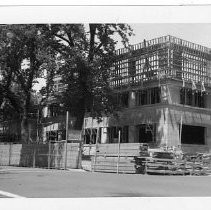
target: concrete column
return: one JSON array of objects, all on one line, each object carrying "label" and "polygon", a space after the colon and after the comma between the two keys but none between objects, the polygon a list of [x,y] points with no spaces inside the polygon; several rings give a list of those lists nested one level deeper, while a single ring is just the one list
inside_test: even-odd
[{"label": "concrete column", "polygon": [[158,122],[156,128],[156,143],[159,145],[168,145],[168,109],[166,108],[160,111],[160,119],[159,117]]},{"label": "concrete column", "polygon": [[134,107],[135,105],[135,93],[136,92],[132,91],[130,92],[129,93],[129,107]]},{"label": "concrete column", "polygon": [[108,128],[107,127],[103,127],[101,131],[101,143],[103,144],[104,143],[108,143]]},{"label": "concrete column", "polygon": [[180,144],[179,140],[180,142],[179,136],[180,132],[179,134],[179,124],[176,122],[172,122],[174,123],[168,123],[168,146],[173,146],[178,147],[178,145],[180,145]]}]

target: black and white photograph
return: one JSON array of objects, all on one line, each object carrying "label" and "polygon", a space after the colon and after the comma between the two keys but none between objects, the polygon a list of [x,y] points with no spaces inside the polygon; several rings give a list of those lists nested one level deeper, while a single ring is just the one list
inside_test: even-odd
[{"label": "black and white photograph", "polygon": [[[28,7],[0,7],[1,10],[8,14],[7,10],[13,12],[0,20],[0,203],[12,198],[16,200],[38,198],[38,202],[44,198],[56,198],[81,199],[85,198],[94,203],[97,198],[107,198],[120,199],[119,202],[134,198],[151,198],[151,202],[158,198],[202,198],[211,196],[211,28],[211,6],[193,7],[185,7],[122,6],[89,6],[85,8],[74,6],[48,8],[41,5],[39,13],[35,5],[28,11],[26,18],[18,20],[17,12],[21,11],[25,12]],[[137,204],[128,207],[127,209],[138,208]],[[68,17],[69,9],[76,12]],[[45,19],[43,11],[49,14]],[[30,19],[35,13],[38,17]],[[84,208],[93,209],[90,205]],[[57,209],[50,206],[46,209]],[[110,18],[105,15],[112,14]],[[51,19],[53,13],[55,17]],[[117,14],[112,13],[116,10]]]}]

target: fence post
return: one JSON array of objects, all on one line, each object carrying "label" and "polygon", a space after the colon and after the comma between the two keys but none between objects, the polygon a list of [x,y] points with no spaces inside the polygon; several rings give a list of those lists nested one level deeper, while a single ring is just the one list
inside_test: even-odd
[{"label": "fence post", "polygon": [[78,169],[81,168],[81,164],[82,152],[82,147],[83,145],[81,140],[79,143],[78,150],[78,154],[77,163],[77,167]]},{"label": "fence post", "polygon": [[68,126],[69,118],[69,111],[67,111],[66,114],[66,134],[65,149],[65,161],[64,168],[66,171],[67,167],[67,150],[68,136],[68,130],[69,124]]},{"label": "fence post", "polygon": [[119,168],[120,154],[120,138],[121,132],[119,129],[118,136],[118,151],[117,164],[117,174],[119,174]]},{"label": "fence post", "polygon": [[36,157],[36,146],[37,145],[33,144],[33,168],[35,168],[35,167],[36,159],[35,161]]},{"label": "fence post", "polygon": [[49,143],[48,147],[49,146],[48,150],[49,148],[48,155],[48,170],[50,167],[50,163],[51,159],[50,161],[51,157],[50,159],[51,153],[51,141],[49,141],[48,145]]},{"label": "fence post", "polygon": [[93,171],[95,171],[97,159],[98,145],[99,131],[99,127],[97,130],[97,133],[95,145],[95,155],[94,160]]},{"label": "fence post", "polygon": [[11,149],[12,151],[11,147],[12,143],[10,143],[9,146],[9,167],[11,163]]}]

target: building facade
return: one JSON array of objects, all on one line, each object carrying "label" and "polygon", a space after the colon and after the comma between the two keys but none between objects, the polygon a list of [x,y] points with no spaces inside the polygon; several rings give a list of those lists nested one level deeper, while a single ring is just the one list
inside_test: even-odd
[{"label": "building facade", "polygon": [[159,146],[179,147],[186,151],[190,151],[207,152],[211,150],[211,49],[171,36],[165,36],[131,46],[129,49],[120,49],[116,51],[117,58],[111,69],[110,83],[116,99],[121,108],[117,118],[113,117],[103,117],[102,121],[98,122],[90,117],[84,118],[84,135],[85,143],[94,143],[98,138],[100,143],[114,143],[118,141],[118,132],[120,129],[121,137],[121,142],[141,142]]}]

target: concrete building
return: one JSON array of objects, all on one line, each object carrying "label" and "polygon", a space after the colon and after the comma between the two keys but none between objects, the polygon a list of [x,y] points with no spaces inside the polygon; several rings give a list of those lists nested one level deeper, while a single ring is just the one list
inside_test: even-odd
[{"label": "concrete building", "polygon": [[100,143],[115,143],[118,139],[118,130],[121,129],[121,142],[145,142],[151,145],[175,147],[180,147],[185,151],[196,151],[200,152],[211,151],[211,49],[171,36],[165,36],[131,46],[130,49],[120,49],[116,51],[117,60],[111,68],[111,74],[110,83],[119,106],[121,107],[118,118],[112,117],[104,117],[100,123],[90,117],[84,118],[84,135],[85,143],[95,142],[97,137]]}]

